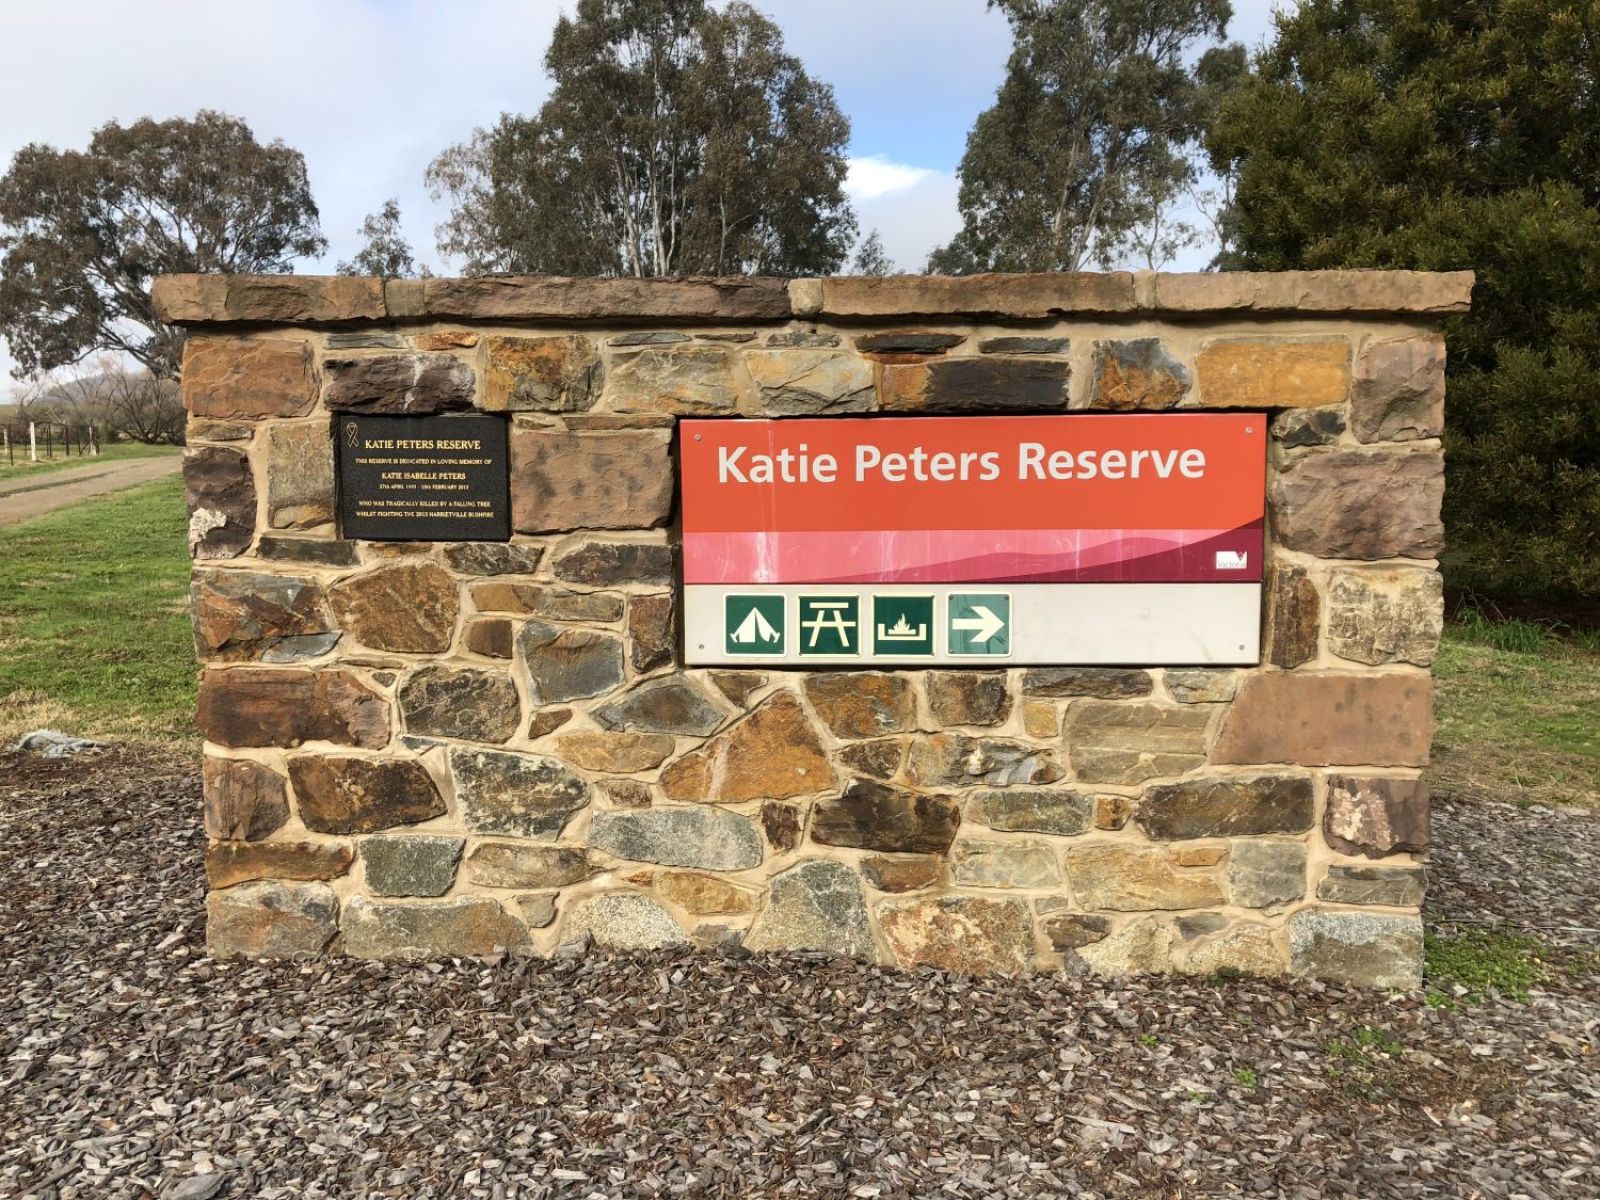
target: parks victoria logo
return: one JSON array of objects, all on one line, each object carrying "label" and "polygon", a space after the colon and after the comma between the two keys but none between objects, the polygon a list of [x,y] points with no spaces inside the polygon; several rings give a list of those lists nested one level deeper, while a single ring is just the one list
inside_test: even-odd
[{"label": "parks victoria logo", "polygon": [[725,652],[730,655],[757,655],[764,656],[783,655],[786,650],[786,597],[782,595],[760,594],[756,595],[729,595],[725,597]]}]

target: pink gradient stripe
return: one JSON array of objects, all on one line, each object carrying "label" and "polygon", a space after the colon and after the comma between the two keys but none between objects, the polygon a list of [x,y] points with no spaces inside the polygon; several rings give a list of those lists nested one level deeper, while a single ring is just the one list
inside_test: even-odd
[{"label": "pink gradient stripe", "polygon": [[[1256,582],[1262,578],[1262,524],[1256,523],[1234,530],[1013,530],[750,532],[685,533],[683,544],[686,584],[769,584],[844,582],[920,583],[1029,581]],[[1245,569],[1218,568],[1218,551],[1244,556]]]}]

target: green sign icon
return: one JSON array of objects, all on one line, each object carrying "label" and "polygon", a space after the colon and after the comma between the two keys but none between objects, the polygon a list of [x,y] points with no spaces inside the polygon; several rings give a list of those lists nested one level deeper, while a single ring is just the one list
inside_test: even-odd
[{"label": "green sign icon", "polygon": [[934,597],[930,595],[875,595],[871,604],[874,656],[932,656],[934,652]]},{"label": "green sign icon", "polygon": [[786,597],[780,594],[738,595],[725,596],[725,652],[729,655],[757,655],[764,656],[783,655],[786,647]]},{"label": "green sign icon", "polygon": [[801,656],[829,656],[856,655],[861,653],[860,598],[856,596],[819,595],[799,597],[799,632],[798,651]]},{"label": "green sign icon", "polygon": [[948,602],[948,653],[953,656],[1009,656],[1012,647],[1011,596],[1006,593],[951,593]]}]

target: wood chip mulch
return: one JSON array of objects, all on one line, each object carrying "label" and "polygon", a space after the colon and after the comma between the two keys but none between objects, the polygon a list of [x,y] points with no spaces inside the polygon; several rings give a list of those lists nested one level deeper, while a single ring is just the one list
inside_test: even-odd
[{"label": "wood chip mulch", "polygon": [[[1438,1009],[1423,1000],[1306,984],[1186,979],[973,979],[805,957],[696,953],[615,954],[579,947],[555,962],[223,965],[204,958],[199,782],[190,762],[123,747],[60,763],[0,754],[0,1196],[53,1198],[810,1197],[1594,1197],[1600,1194],[1600,1009],[1592,976],[1558,971],[1523,1004],[1495,997]],[[1439,804],[1432,923],[1529,931],[1592,962],[1600,840],[1592,814]]]}]

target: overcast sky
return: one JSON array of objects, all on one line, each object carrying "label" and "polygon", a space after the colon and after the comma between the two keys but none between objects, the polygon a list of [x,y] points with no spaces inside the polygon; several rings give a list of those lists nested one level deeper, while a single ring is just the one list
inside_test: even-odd
[{"label": "overcast sky", "polygon": [[[299,264],[301,272],[329,271],[356,249],[360,221],[389,197],[398,197],[406,232],[422,260],[443,271],[432,232],[444,213],[428,196],[421,174],[433,155],[508,111],[532,112],[549,91],[540,63],[562,0],[163,0],[158,4],[110,0],[0,0],[0,43],[9,49],[0,76],[0,161],[30,142],[80,148],[102,122],[189,115],[207,106],[244,118],[263,142],[279,137],[305,154],[329,249],[324,260]],[[958,229],[955,170],[974,118],[993,99],[1010,46],[1006,22],[979,0],[754,0],[784,29],[787,45],[813,75],[831,84],[852,124],[850,188],[863,231],[880,228],[890,256],[906,269],[918,269],[931,249]],[[1266,36],[1275,0],[1237,0],[1231,36],[1254,46]],[[1210,253],[1196,250],[1176,267],[1200,267]],[[0,340],[0,390],[12,366]]]}]

